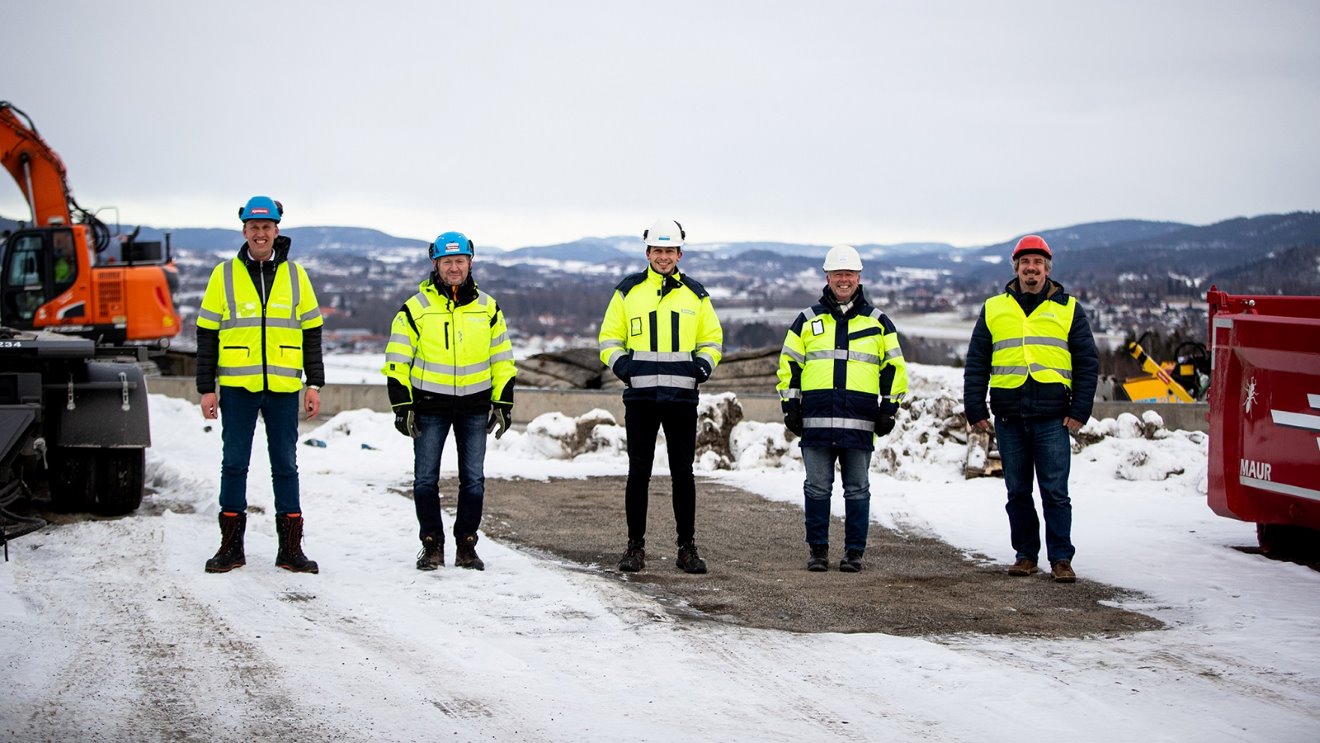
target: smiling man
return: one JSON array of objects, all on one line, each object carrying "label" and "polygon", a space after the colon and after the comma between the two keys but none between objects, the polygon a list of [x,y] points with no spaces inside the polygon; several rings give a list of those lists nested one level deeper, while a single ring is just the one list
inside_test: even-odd
[{"label": "smiling man", "polygon": [[324,382],[321,338],[323,321],[310,279],[302,266],[287,259],[292,241],[278,234],[283,205],[267,196],[253,196],[239,211],[245,242],[235,258],[218,265],[212,272],[197,319],[197,361],[196,386],[205,419],[222,418],[222,456],[220,498],[221,545],[215,556],[206,562],[206,572],[223,573],[245,564],[246,483],[256,422],[259,414],[265,424],[271,468],[279,544],[276,566],[295,572],[318,573],[318,563],[307,558],[300,547],[303,527],[296,457],[298,430],[299,396],[305,371],[307,384],[302,408],[310,419],[320,411],[319,391]]},{"label": "smiling man", "polygon": [[1007,574],[1021,577],[1036,573],[1041,542],[1040,525],[1033,498],[1033,473],[1040,490],[1045,527],[1047,553],[1055,582],[1070,583],[1077,579],[1071,564],[1075,551],[1071,538],[1071,508],[1068,487],[1071,451],[1070,433],[1076,433],[1090,417],[1098,379],[1098,353],[1083,307],[1050,277],[1053,253],[1043,237],[1027,235],[1018,242],[1012,254],[1015,276],[1003,292],[985,301],[967,351],[964,384],[965,415],[972,428],[990,430],[986,396],[988,388],[1007,491],[1007,510],[1016,558]]},{"label": "smiling man", "polygon": [[861,284],[862,259],[854,247],[842,244],[829,249],[822,266],[827,283],[818,302],[800,313],[788,328],[779,362],[777,387],[787,429],[801,437],[800,447],[806,475],[804,483],[804,524],[809,553],[807,569],[815,573],[828,571],[830,506],[836,463],[841,475],[845,508],[844,550],[839,565],[840,572],[861,572],[869,531],[869,467],[877,436],[887,436],[895,425],[894,416],[907,390],[906,366],[895,324],[867,299]]},{"label": "smiling man", "polygon": [[600,358],[626,386],[623,396],[629,465],[625,497],[628,543],[618,568],[627,573],[644,569],[644,550],[650,478],[659,429],[664,428],[673,487],[673,507],[677,532],[677,568],[694,575],[708,572],[694,542],[696,496],[693,469],[696,441],[698,385],[708,380],[722,357],[722,329],[708,293],[700,283],[678,271],[686,234],[675,220],[660,220],[643,233],[649,266],[647,270],[627,276],[617,285],[602,321],[599,337]]},{"label": "smiling man", "polygon": [[444,565],[444,534],[438,481],[442,452],[451,429],[455,438],[459,480],[456,517],[453,526],[456,567],[484,571],[485,564],[475,551],[484,505],[484,463],[488,433],[494,431],[498,440],[511,424],[516,367],[504,315],[494,297],[479,289],[471,271],[476,244],[463,233],[450,230],[439,235],[427,249],[432,271],[394,317],[383,370],[398,432],[414,440],[414,502],[422,547],[416,561],[416,569],[430,572]]}]

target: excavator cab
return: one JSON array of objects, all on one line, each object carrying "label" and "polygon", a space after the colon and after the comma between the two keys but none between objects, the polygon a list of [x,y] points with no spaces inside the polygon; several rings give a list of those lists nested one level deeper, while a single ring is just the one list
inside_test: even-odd
[{"label": "excavator cab", "polygon": [[3,274],[0,278],[0,324],[23,329],[35,328],[35,319],[38,309],[71,287],[79,273],[73,249],[73,236],[69,229],[55,230],[24,230],[8,236],[3,243]]}]

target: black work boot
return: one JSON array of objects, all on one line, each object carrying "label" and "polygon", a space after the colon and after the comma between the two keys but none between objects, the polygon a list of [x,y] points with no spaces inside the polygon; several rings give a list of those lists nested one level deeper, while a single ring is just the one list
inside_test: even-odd
[{"label": "black work boot", "polygon": [[416,569],[426,571],[432,571],[444,566],[444,557],[443,552],[444,540],[442,535],[428,535],[422,538],[422,548],[416,560]]},{"label": "black work boot", "polygon": [[242,512],[223,512],[218,515],[221,534],[221,544],[216,554],[206,561],[205,570],[209,573],[223,573],[245,565],[244,541],[246,514]]},{"label": "black work boot", "polygon": [[810,544],[810,556],[807,562],[807,569],[812,572],[824,572],[828,571],[828,544]]},{"label": "black work boot", "polygon": [[475,552],[475,548],[478,538],[476,534],[457,535],[455,566],[469,569],[484,570],[484,563]]},{"label": "black work boot", "polygon": [[645,557],[644,542],[641,540],[629,540],[627,548],[625,553],[618,564],[618,569],[623,572],[640,572],[645,566]]},{"label": "black work boot", "polygon": [[319,573],[319,568],[316,562],[307,558],[303,552],[301,546],[304,524],[302,514],[291,514],[283,515],[277,514],[276,521],[279,548],[276,560],[276,566],[293,572],[308,573]]},{"label": "black work boot", "polygon": [[852,549],[848,549],[840,562],[839,567],[839,571],[852,573],[859,572],[863,569],[863,564],[862,559],[864,551]]},{"label": "black work boot", "polygon": [[705,562],[699,555],[695,543],[690,541],[679,546],[677,559],[675,565],[680,569],[689,574],[703,574],[707,573],[707,567]]}]

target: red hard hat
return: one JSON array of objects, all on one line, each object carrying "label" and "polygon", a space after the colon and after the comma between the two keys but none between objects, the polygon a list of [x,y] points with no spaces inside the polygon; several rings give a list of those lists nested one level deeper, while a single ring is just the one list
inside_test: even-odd
[{"label": "red hard hat", "polygon": [[1027,254],[1039,254],[1052,259],[1052,252],[1045,240],[1039,236],[1035,235],[1027,235],[1019,240],[1012,254],[1012,259],[1015,260],[1022,255]]}]

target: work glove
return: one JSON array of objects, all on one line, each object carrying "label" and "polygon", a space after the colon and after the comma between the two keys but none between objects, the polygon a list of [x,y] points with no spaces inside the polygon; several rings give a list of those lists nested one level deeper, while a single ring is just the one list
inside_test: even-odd
[{"label": "work glove", "polygon": [[884,436],[891,432],[895,426],[895,420],[892,415],[881,411],[876,417],[874,421],[876,436]]},{"label": "work glove", "polygon": [[702,358],[699,358],[695,360],[697,375],[696,380],[698,384],[704,383],[709,380],[712,370],[709,362]]},{"label": "work glove", "polygon": [[787,429],[799,437],[803,436],[804,430],[804,426],[802,413],[800,404],[784,405],[784,423]]},{"label": "work glove", "polygon": [[488,434],[494,431],[496,440],[500,439],[508,429],[511,423],[511,416],[512,404],[494,403],[492,409],[488,422],[487,429]]},{"label": "work glove", "polygon": [[403,405],[395,408],[395,417],[394,424],[399,433],[410,438],[416,438],[420,435],[416,423],[414,413],[410,405]]}]

